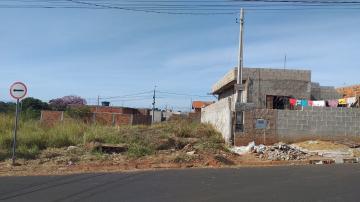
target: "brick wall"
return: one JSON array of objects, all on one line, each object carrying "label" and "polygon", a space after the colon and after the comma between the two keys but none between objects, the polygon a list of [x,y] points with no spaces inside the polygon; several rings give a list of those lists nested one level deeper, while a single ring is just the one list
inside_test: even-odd
[{"label": "brick wall", "polygon": [[339,93],[345,97],[351,97],[360,96],[360,85],[353,85],[355,86],[351,86],[339,88],[336,89]]},{"label": "brick wall", "polygon": [[[112,113],[103,112],[99,113],[92,113],[92,114],[88,119],[90,120],[84,120],[84,122],[89,123],[95,123],[107,125],[113,125],[117,126],[128,125],[150,125],[151,123],[151,116],[149,115],[137,114],[128,114]],[[64,116],[62,111],[42,111],[41,114],[41,122],[43,122],[47,124],[53,124],[55,123],[63,120]]]},{"label": "brick wall", "polygon": [[132,125],[150,125],[152,121],[152,117],[150,115],[136,114],[134,115],[132,115]]},{"label": "brick wall", "polygon": [[[276,123],[277,119],[276,120],[277,114],[277,110],[269,109],[255,109],[250,111],[246,111],[245,113],[244,132],[236,133],[235,138],[235,145],[246,145],[253,140],[257,144],[272,144],[278,142],[278,138],[276,129],[277,125]],[[257,119],[263,119],[267,121],[268,125],[267,129],[256,129],[255,125]]]},{"label": "brick wall", "polygon": [[41,111],[41,114],[40,121],[46,124],[53,124],[55,123],[63,120],[63,113],[65,112],[59,111],[50,111],[45,110]]}]

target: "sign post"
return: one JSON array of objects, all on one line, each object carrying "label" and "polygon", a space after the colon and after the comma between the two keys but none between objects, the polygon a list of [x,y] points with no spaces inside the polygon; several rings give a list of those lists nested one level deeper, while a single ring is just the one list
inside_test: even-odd
[{"label": "sign post", "polygon": [[26,96],[27,92],[27,88],[25,84],[21,82],[16,82],[12,84],[10,88],[10,94],[13,98],[17,100],[16,105],[15,119],[14,134],[12,148],[12,165],[15,165],[16,155],[16,148],[17,132],[19,116],[19,101]]}]

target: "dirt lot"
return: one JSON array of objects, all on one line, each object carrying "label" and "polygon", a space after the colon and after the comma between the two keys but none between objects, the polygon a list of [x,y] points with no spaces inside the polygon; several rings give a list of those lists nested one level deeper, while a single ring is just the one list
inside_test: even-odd
[{"label": "dirt lot", "polygon": [[[122,153],[114,153],[110,154],[91,151],[84,147],[73,146],[62,148],[44,150],[37,159],[31,160],[17,159],[18,166],[11,166],[11,160],[0,162],[0,176],[27,175],[54,175],[78,173],[91,172],[111,172],[141,170],[158,169],[187,168],[200,168],[209,167],[213,168],[230,167],[259,166],[294,165],[300,165],[309,164],[309,161],[315,159],[326,159],[327,157],[313,152],[324,151],[331,152],[357,151],[350,153],[348,157],[359,157],[359,148],[350,148],[347,145],[329,142],[319,141],[307,141],[294,144],[294,146],[300,147],[312,155],[304,154],[303,157],[295,160],[291,159],[270,159],[264,158],[265,152],[260,153],[256,152],[256,148],[249,152],[241,155],[227,151],[219,150],[215,152],[208,152],[198,151],[190,146],[182,148],[181,150],[171,149],[158,151],[154,154],[137,158],[132,158]],[[267,146],[267,150],[277,153],[283,149],[282,155],[292,154],[289,149],[284,148],[286,144],[281,145],[277,144],[274,146]]]}]

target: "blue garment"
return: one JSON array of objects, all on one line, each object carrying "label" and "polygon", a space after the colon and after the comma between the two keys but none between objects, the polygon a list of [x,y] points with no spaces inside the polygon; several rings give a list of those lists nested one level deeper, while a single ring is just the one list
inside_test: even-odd
[{"label": "blue garment", "polygon": [[301,106],[303,107],[307,107],[308,105],[308,100],[301,100]]}]

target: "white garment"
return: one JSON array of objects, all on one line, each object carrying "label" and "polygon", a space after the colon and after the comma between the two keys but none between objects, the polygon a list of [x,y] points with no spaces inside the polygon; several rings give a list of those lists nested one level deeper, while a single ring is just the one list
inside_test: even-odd
[{"label": "white garment", "polygon": [[351,107],[356,101],[356,97],[349,97],[351,98],[346,98],[346,102],[348,107]]},{"label": "white garment", "polygon": [[325,107],[326,105],[325,101],[321,100],[323,101],[313,101],[313,105],[311,106],[321,107]]}]

